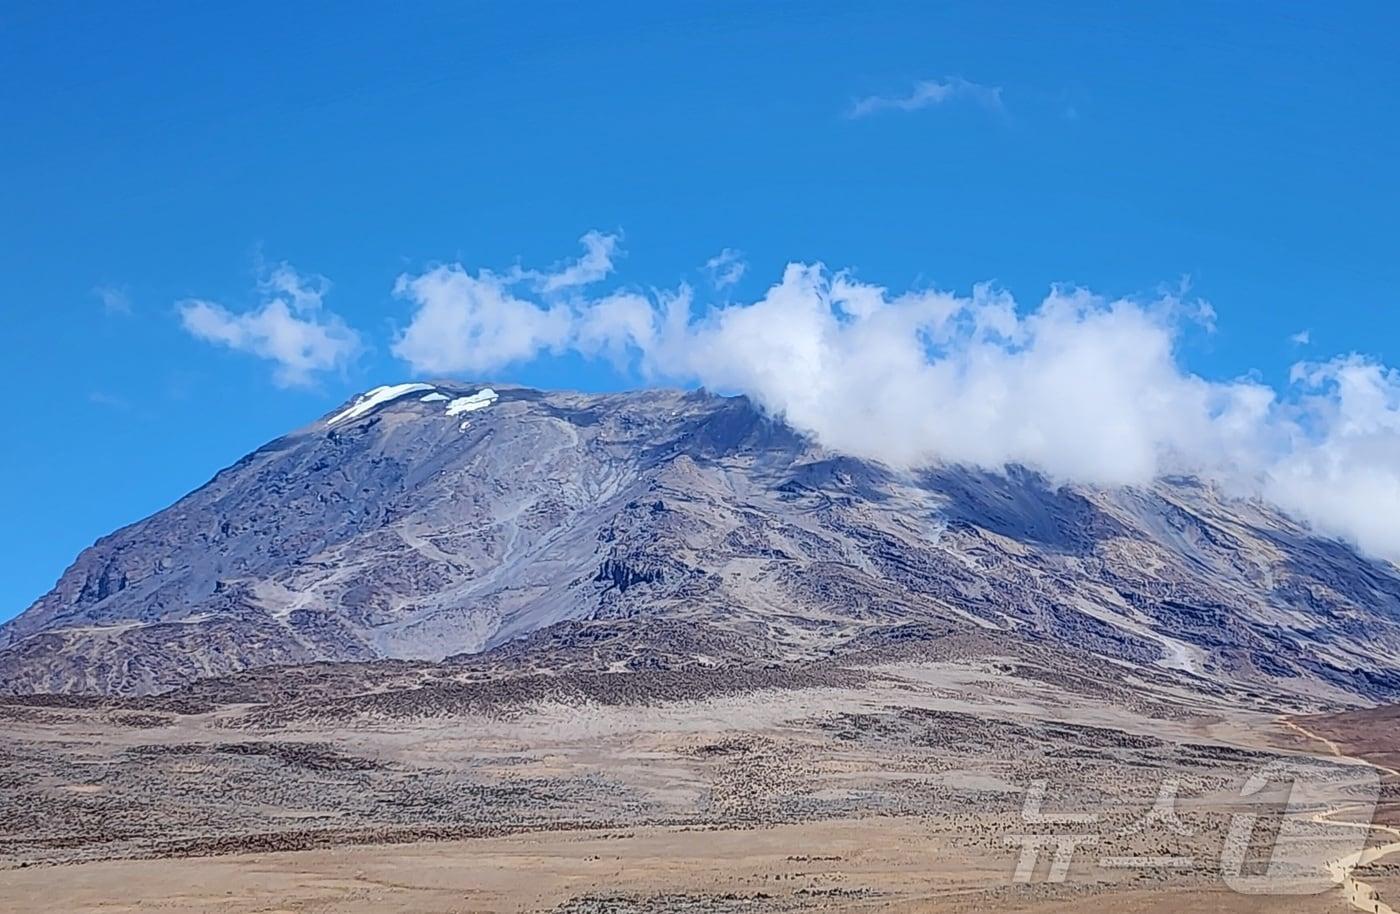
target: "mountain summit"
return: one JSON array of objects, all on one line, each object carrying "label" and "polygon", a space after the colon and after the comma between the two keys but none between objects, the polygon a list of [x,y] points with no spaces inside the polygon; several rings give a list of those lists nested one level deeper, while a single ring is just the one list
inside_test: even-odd
[{"label": "mountain summit", "polygon": [[0,631],[0,688],[13,692],[155,693],[204,677],[272,665],[391,659],[434,661],[496,649],[532,634],[532,644],[593,654],[606,633],[606,669],[804,660],[899,641],[936,639],[963,632],[1046,641],[1101,658],[1107,675],[1130,677],[1137,668],[1188,677],[1197,687],[1226,684],[1351,703],[1400,697],[1400,574],[1255,502],[1235,501],[1190,478],[1116,490],[1058,487],[1018,467],[997,473],[945,465],[911,473],[835,454],[742,399],[665,390],[588,395],[443,381],[380,387],[243,458],[173,505],[84,549],[54,588]]}]

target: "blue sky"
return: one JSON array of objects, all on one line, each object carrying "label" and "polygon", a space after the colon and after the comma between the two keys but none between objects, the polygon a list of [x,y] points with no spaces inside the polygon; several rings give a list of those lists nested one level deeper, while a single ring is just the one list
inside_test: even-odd
[{"label": "blue sky", "polygon": [[[414,375],[390,348],[414,314],[393,283],[442,263],[545,270],[578,255],[586,231],[620,234],[616,281],[636,290],[705,282],[702,264],[725,248],[742,252],[746,274],[726,295],[760,297],[790,261],[821,262],[893,288],[935,287],[963,292],[988,279],[1033,304],[1055,283],[1081,284],[1109,296],[1151,293],[1182,281],[1216,308],[1215,330],[1187,329],[1177,342],[1184,369],[1215,380],[1248,375],[1281,385],[1295,360],[1358,351],[1395,365],[1400,294],[1397,13],[1392,4],[963,4],[578,4],[244,5],[15,3],[0,14],[0,123],[0,288],[8,385],[0,547],[0,619],[24,609],[95,538],[164,506],[246,452],[369,387]],[[238,311],[258,305],[257,281],[282,262],[331,281],[324,304],[360,335],[363,352],[302,386],[278,386],[266,361],[192,337],[176,305],[194,297]],[[536,385],[602,389],[638,385],[637,372],[576,354],[513,363],[491,377]]]}]

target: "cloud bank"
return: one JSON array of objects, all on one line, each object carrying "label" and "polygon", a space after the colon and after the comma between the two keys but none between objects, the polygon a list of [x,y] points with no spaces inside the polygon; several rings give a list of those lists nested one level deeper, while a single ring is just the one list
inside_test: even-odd
[{"label": "cloud bank", "polygon": [[704,304],[690,285],[648,292],[625,288],[559,297],[534,274],[471,273],[456,263],[398,279],[397,292],[416,307],[393,352],[422,374],[495,371],[555,351],[605,358],[651,382],[695,383],[743,394],[835,450],[903,467],[957,462],[996,470],[1015,463],[1038,469],[1057,481],[1103,486],[1144,484],[1167,473],[1194,473],[1221,482],[1239,493],[1263,496],[1327,534],[1348,538],[1370,553],[1400,559],[1400,373],[1356,355],[1298,365],[1282,391],[1251,379],[1209,380],[1185,370],[1175,352],[1184,327],[1212,320],[1210,306],[1175,293],[1149,300],[1108,299],[1078,288],[1053,288],[1039,304],[1020,308],[1007,292],[985,284],[965,294],[923,289],[894,292],[818,264],[792,263],[760,299],[740,303]]},{"label": "cloud bank", "polygon": [[283,387],[309,386],[319,373],[343,367],[363,349],[360,336],[338,316],[323,307],[323,299],[330,286],[324,277],[303,277],[286,263],[273,269],[259,283],[260,306],[238,314],[218,303],[201,299],[187,299],[176,304],[183,328],[196,338],[270,361],[274,364],[273,381]]},{"label": "cloud bank", "polygon": [[992,111],[1001,111],[1003,107],[1001,87],[987,86],[958,77],[949,77],[942,81],[930,80],[917,82],[908,94],[900,96],[869,96],[856,100],[847,111],[847,118],[856,119],[887,111],[911,112],[940,105],[956,99],[970,100]]}]

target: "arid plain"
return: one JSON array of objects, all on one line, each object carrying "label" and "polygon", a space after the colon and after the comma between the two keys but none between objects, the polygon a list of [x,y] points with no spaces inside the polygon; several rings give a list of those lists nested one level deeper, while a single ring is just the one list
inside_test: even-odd
[{"label": "arid plain", "polygon": [[[0,708],[7,739],[0,751],[0,898],[14,911],[331,912],[478,912],[1079,911],[1339,912],[1353,909],[1325,869],[1363,829],[1330,827],[1323,816],[1358,820],[1372,768],[1352,757],[1345,717],[1289,717],[1243,693],[1211,693],[1160,670],[1141,677],[1067,652],[971,643],[930,656],[918,649],[714,680],[691,672],[678,701],[666,674],[556,675],[543,693],[531,677],[468,680],[427,665],[331,665],[209,683],[168,696],[133,700],[16,699]],[[1299,809],[1319,821],[1292,836],[1302,895],[1247,894],[1233,888],[1225,855],[1249,779],[1279,762],[1300,769],[1321,787]],[[1261,872],[1282,828],[1265,822],[1252,832],[1240,876]],[[1357,869],[1382,892],[1394,885],[1391,857]],[[1393,777],[1380,819],[1398,820]]]}]

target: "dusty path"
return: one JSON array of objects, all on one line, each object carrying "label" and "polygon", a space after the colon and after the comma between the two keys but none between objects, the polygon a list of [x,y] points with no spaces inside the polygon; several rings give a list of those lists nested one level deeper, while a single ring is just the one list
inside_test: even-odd
[{"label": "dusty path", "polygon": [[[1345,758],[1357,758],[1346,753],[1336,741],[1316,733],[1290,719],[1284,718],[1280,722],[1289,729],[1312,741],[1320,743],[1326,746],[1331,754]],[[1384,774],[1400,779],[1400,769],[1389,767],[1362,759],[1357,759],[1365,762]]]},{"label": "dusty path", "polygon": [[[1371,914],[1400,914],[1397,909],[1382,899],[1373,886],[1356,878],[1354,874],[1357,868],[1374,863],[1395,854],[1400,854],[1400,840],[1366,849],[1357,853],[1331,861],[1327,865],[1328,872],[1341,889],[1347,902],[1356,909]],[[1381,833],[1400,839],[1400,829],[1379,823],[1352,822],[1336,817],[1367,808],[1358,806],[1347,806],[1326,811],[1314,817],[1315,822],[1359,828],[1371,833]],[[1353,759],[1335,741],[1315,733],[1294,721],[1285,719],[1283,723],[1289,728],[1307,738],[1325,745],[1334,756]],[[1400,778],[1400,770],[1366,762],[1383,773]]]},{"label": "dusty path", "polygon": [[[1332,861],[1327,864],[1329,873],[1342,889],[1345,898],[1356,909],[1373,914],[1400,914],[1395,908],[1383,900],[1373,886],[1355,877],[1354,872],[1357,868],[1377,862],[1393,854],[1400,853],[1400,839]],[[1314,816],[1314,821],[1336,825],[1351,826],[1371,832],[1381,832],[1400,838],[1400,830],[1386,825],[1349,822],[1335,817],[1365,807],[1344,807]]]}]

